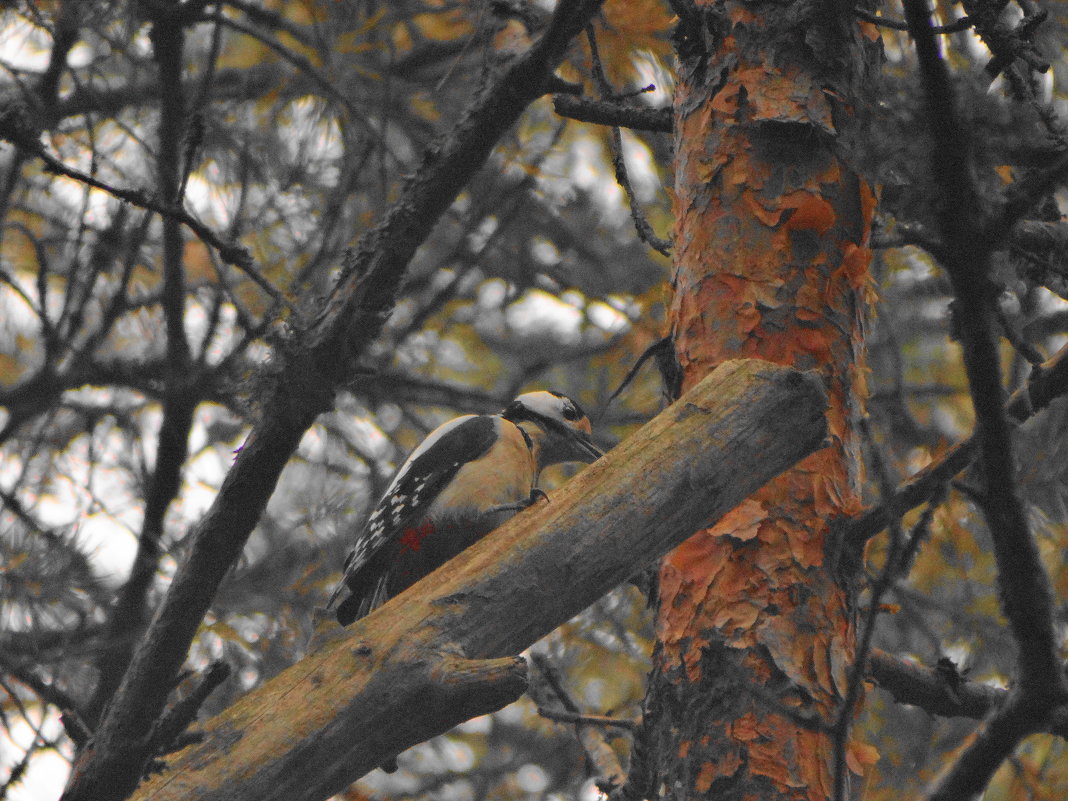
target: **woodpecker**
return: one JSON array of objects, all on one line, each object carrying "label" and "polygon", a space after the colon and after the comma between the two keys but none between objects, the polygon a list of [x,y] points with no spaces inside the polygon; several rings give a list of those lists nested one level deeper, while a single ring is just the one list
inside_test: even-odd
[{"label": "woodpecker", "polygon": [[519,395],[498,415],[464,415],[444,423],[429,434],[400,467],[358,535],[355,546],[345,562],[343,579],[331,597],[327,607],[332,609],[346,588],[349,594],[336,608],[337,620],[344,626],[362,617],[489,533],[541,494],[536,485],[542,468],[563,462],[592,462],[603,454],[591,442],[591,424],[579,405],[567,396],[553,391],[537,391]]}]

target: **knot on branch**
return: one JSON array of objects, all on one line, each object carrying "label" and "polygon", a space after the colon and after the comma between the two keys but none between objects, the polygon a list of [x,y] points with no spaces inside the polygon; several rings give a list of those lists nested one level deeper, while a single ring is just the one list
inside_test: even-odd
[{"label": "knot on branch", "polygon": [[521,697],[528,688],[527,663],[522,657],[508,657],[493,659],[470,659],[446,652],[430,669],[430,678],[435,688],[446,695],[462,712],[463,718],[469,718],[495,711]]},{"label": "knot on branch", "polygon": [[0,96],[0,139],[8,141],[20,148],[36,153],[42,150],[40,139],[40,128],[35,122],[32,111],[23,98],[8,91],[4,96]]},{"label": "knot on branch", "polygon": [[251,394],[254,404],[257,398],[269,398],[269,407],[257,410],[266,417],[276,416],[306,428],[321,414],[332,410],[339,374],[346,361],[336,355],[333,359],[321,359],[317,350],[305,346],[299,333],[287,325],[267,338],[276,349],[276,355],[272,364],[266,366]]}]

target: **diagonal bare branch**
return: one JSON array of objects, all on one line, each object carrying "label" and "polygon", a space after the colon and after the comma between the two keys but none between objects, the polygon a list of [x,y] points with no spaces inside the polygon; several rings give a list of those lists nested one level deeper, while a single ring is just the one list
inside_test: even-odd
[{"label": "diagonal bare branch", "polygon": [[231,801],[277,801],[298,797],[312,801],[337,792],[394,755],[473,716],[495,710],[518,697],[525,687],[520,661],[513,657],[704,525],[722,516],[763,483],[821,445],[826,432],[826,393],[819,376],[756,360],[726,361],[685,396],[553,495],[553,499],[521,514],[369,616],[341,632],[330,618],[321,630],[324,641],[302,660],[205,724],[204,741],[185,750],[134,796],[139,801],[206,801],[224,796]]}]

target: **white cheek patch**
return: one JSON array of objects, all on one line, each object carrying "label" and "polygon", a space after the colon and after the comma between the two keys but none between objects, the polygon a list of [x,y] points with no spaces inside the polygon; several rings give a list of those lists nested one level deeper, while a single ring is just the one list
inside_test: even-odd
[{"label": "white cheek patch", "polygon": [[536,391],[520,395],[517,399],[523,406],[537,414],[555,419],[561,416],[562,403],[556,396],[546,391]]}]

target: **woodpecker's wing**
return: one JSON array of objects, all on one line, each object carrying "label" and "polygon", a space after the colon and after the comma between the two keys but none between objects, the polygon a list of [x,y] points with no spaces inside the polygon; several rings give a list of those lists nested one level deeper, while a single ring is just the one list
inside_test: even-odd
[{"label": "woodpecker's wing", "polygon": [[478,459],[490,449],[498,436],[496,427],[499,417],[484,415],[465,415],[439,426],[412,452],[393,478],[383,496],[372,512],[357,539],[356,545],[346,560],[343,579],[329,601],[328,608],[332,607],[346,585],[355,585],[357,574],[384,547],[422,517],[436,498],[464,464]]}]

